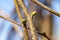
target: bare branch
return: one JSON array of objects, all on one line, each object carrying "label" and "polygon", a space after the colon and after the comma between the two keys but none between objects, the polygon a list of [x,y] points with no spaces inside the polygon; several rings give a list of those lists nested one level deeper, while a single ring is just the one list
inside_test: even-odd
[{"label": "bare branch", "polygon": [[[48,39],[49,40],[51,40],[47,35],[45,32],[41,33],[40,32],[36,30],[36,33]],[[28,29],[30,30],[29,27]]]},{"label": "bare branch", "polygon": [[9,18],[8,18],[1,16],[0,17],[0,18],[4,19],[13,23],[19,26],[23,26],[22,25]]},{"label": "bare branch", "polygon": [[48,40],[52,40],[45,34],[47,33],[43,33],[37,32],[38,34],[48,39]]},{"label": "bare branch", "polygon": [[7,20],[15,24],[12,24],[14,29],[15,29],[15,30],[19,35],[22,34],[22,33],[17,26],[22,26],[22,25],[17,23],[11,19],[10,20],[7,16],[7,18],[0,16],[0,18]]},{"label": "bare branch", "polygon": [[19,4],[22,8],[25,15],[29,24],[28,23],[32,36],[32,40],[38,40],[37,37],[36,33],[32,20],[31,16],[30,16],[28,11],[23,1],[24,0],[18,0]]},{"label": "bare branch", "polygon": [[20,37],[22,33],[23,35],[23,33],[16,24],[12,24],[14,29],[19,35]]},{"label": "bare branch", "polygon": [[48,7],[40,2],[36,0],[32,0],[32,2],[36,3],[38,5],[43,8],[47,10],[53,14],[58,15],[56,16],[60,16],[60,13],[59,13]]},{"label": "bare branch", "polygon": [[[25,31],[23,33],[24,34],[24,40],[29,40],[28,32],[26,26],[25,26],[26,25],[26,22],[24,20],[22,24],[23,25],[23,30]],[[18,1],[17,0],[14,0],[14,4],[15,4],[16,10],[17,11],[18,15],[19,18],[22,22],[23,18],[22,18],[21,12],[20,12],[20,9],[18,5]],[[25,23],[24,23],[25,22]],[[25,25],[24,25],[25,24]]]}]

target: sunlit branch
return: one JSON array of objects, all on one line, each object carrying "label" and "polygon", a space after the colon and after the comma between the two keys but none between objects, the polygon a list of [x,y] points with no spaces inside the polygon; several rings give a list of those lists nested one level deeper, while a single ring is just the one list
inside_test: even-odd
[{"label": "sunlit branch", "polygon": [[35,28],[33,24],[31,16],[30,16],[28,11],[23,1],[24,0],[18,0],[19,4],[23,10],[24,13],[27,19],[28,24],[32,35],[32,40],[37,40],[37,36],[35,30]]},{"label": "sunlit branch", "polygon": [[40,2],[36,0],[32,0],[32,2],[36,3],[38,5],[43,8],[47,10],[53,14],[58,15],[56,16],[60,16],[60,13],[55,11],[52,9],[48,7]]},{"label": "sunlit branch", "polygon": [[15,3],[16,10],[18,14],[19,20],[20,20],[22,25],[23,25],[23,30],[24,30],[23,34],[24,36],[24,40],[29,40],[28,32],[26,26],[26,20],[23,19],[21,14],[20,9],[18,5],[18,0],[14,0],[14,5]]},{"label": "sunlit branch", "polygon": [[11,22],[11,23],[15,24],[19,26],[23,26],[22,25],[9,18],[8,18],[1,16],[0,17],[0,18],[4,19]]}]

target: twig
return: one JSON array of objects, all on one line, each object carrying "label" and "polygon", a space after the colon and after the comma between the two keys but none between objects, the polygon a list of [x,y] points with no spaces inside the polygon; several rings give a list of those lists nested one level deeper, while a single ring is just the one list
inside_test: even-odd
[{"label": "twig", "polygon": [[18,14],[19,19],[22,20],[22,17],[19,6],[18,5],[18,1],[16,0],[14,0],[14,5],[15,3],[16,10]]},{"label": "twig", "polygon": [[18,24],[14,21],[12,21],[12,19],[2,17],[1,15],[0,18],[2,18],[11,22],[15,24],[13,24],[13,28],[14,28],[16,32],[18,32],[19,35],[22,34],[22,33],[17,26],[17,25],[21,26],[22,25]]},{"label": "twig", "polygon": [[48,39],[48,40],[52,40],[45,34],[47,33],[43,33],[37,32],[38,34]]},{"label": "twig", "polygon": [[4,19],[13,23],[19,26],[23,26],[22,25],[9,18],[8,18],[1,16],[0,17],[0,18]]},{"label": "twig", "polygon": [[[17,0],[14,0],[14,5],[15,3],[16,10],[18,14],[18,16],[21,21],[23,20],[21,13],[19,9],[18,2]],[[25,22],[25,26],[22,22],[24,33],[23,31],[24,36],[24,40],[29,40],[28,32],[26,26],[25,27],[26,23]]]},{"label": "twig", "polygon": [[22,33],[23,34],[22,30],[21,32],[18,26],[16,24],[12,24],[14,29],[19,35],[20,37]]},{"label": "twig", "polygon": [[[48,39],[48,40],[52,40],[46,35],[45,31],[44,33],[41,33],[36,30],[36,33]],[[28,29],[30,30],[29,27]]]},{"label": "twig", "polygon": [[29,26],[32,36],[32,40],[38,40],[37,37],[36,33],[32,20],[31,16],[30,16],[28,11],[23,1],[24,0],[18,0],[19,4],[22,8],[25,15],[29,24]]},{"label": "twig", "polygon": [[47,10],[53,14],[58,15],[56,16],[60,16],[60,13],[59,13],[48,7],[40,2],[36,0],[32,0],[32,2],[36,3],[38,5],[43,8]]}]

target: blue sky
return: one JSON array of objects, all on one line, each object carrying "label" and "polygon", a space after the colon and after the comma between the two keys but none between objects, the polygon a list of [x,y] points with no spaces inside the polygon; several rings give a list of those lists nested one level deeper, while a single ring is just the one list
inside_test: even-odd
[{"label": "blue sky", "polygon": [[0,0],[0,9],[1,9],[9,13],[12,9],[14,6],[13,0]]}]

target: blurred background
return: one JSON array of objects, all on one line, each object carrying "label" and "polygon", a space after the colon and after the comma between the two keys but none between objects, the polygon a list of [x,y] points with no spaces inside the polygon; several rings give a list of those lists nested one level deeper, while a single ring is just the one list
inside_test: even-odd
[{"label": "blurred background", "polygon": [[[52,14],[46,10],[35,4],[30,0],[24,0],[26,6],[29,12],[30,13],[36,10],[37,12],[38,10],[38,14],[34,16],[33,21],[35,27],[38,31],[42,33],[43,32],[45,32],[48,36],[49,37],[53,40],[60,40],[60,17],[56,16],[57,15]],[[0,19],[0,40],[23,40],[23,36],[22,31],[23,33],[23,28],[16,25],[20,30],[21,32],[20,36],[21,35],[20,37],[19,34],[15,31],[13,27],[14,25],[10,22],[1,18]],[[14,0],[0,0],[0,16],[1,16],[13,19],[14,20],[19,23],[20,23],[20,21],[17,14],[14,3]],[[45,5],[49,7],[58,12],[60,12],[60,0],[38,0],[38,1],[43,3]],[[46,38],[42,37],[41,37],[38,35],[39,40],[48,40]],[[23,18],[25,18],[24,15],[25,14],[22,14]],[[22,11],[21,9],[21,13],[24,13]]]}]

